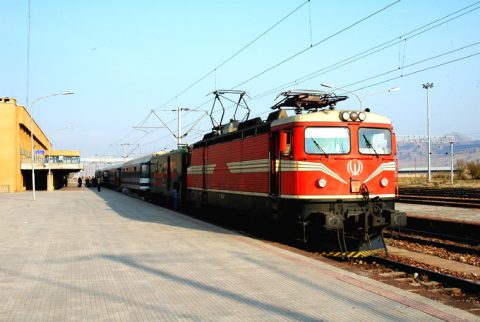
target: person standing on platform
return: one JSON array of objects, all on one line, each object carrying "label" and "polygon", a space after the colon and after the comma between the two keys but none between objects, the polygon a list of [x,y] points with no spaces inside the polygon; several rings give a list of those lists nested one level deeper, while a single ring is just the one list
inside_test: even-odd
[{"label": "person standing on platform", "polygon": [[78,187],[82,187],[82,179],[80,176],[78,179]]},{"label": "person standing on platform", "polygon": [[99,192],[101,191],[101,187],[103,180],[103,178],[102,177],[98,177],[97,182],[97,191]]}]

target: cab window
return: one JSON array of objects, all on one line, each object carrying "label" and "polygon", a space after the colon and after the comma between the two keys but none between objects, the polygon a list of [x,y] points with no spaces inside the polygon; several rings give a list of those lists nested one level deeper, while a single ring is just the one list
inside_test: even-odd
[{"label": "cab window", "polygon": [[344,127],[309,127],[305,129],[305,144],[304,149],[307,154],[348,154],[350,151],[350,133],[348,128]]},{"label": "cab window", "polygon": [[360,128],[358,137],[359,141],[359,151],[361,154],[378,155],[386,155],[391,154],[392,150],[392,136],[390,130],[386,129],[376,128]]}]

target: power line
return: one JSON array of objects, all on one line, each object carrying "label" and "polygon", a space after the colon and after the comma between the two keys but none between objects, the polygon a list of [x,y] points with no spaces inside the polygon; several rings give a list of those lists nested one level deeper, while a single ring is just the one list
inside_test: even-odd
[{"label": "power line", "polygon": [[[412,38],[438,27],[444,24],[476,10],[480,8],[480,7],[473,8],[467,12],[464,12],[448,20],[444,20],[478,4],[480,0],[472,4],[429,23],[400,36],[369,49],[333,65],[332,65],[321,70],[322,71],[328,68],[335,67],[334,70],[354,61],[361,59],[399,43],[404,42],[408,39]],[[466,59],[479,53],[473,55],[464,57],[416,71],[391,79],[361,88],[362,89],[378,85],[401,77],[406,77],[427,70],[435,68],[464,59]],[[470,45],[420,61],[406,66],[402,66],[402,70],[406,67],[410,67],[416,64],[430,60],[465,48],[471,46],[478,44],[478,42]],[[311,73],[295,81],[296,84],[300,80],[306,81],[312,78],[305,79],[305,78],[315,73]],[[258,96],[254,97],[253,100],[263,97],[265,93],[262,93],[260,97]],[[366,81],[379,76],[377,75],[361,81]],[[197,109],[209,102],[210,100],[201,104]],[[266,114],[268,111],[258,114],[259,115]],[[343,62],[344,64],[340,66],[335,66]],[[348,61],[359,56],[356,60]],[[177,120],[175,118],[168,123]],[[370,51],[377,49],[376,51],[372,52]],[[292,82],[285,84],[286,85],[291,84]],[[316,75],[313,77],[317,77],[320,75]],[[412,35],[406,38],[404,38],[409,35]],[[364,53],[366,55],[360,56]],[[430,26],[430,28],[424,29]],[[390,5],[396,4],[394,3]],[[386,46],[388,47],[381,47]]]},{"label": "power line", "polygon": [[[29,109],[29,93],[30,73],[30,44],[31,24],[31,2],[32,1],[28,0],[28,12],[27,16],[28,20],[27,37],[27,52],[26,81],[26,102],[25,106]],[[31,110],[30,113],[32,113]],[[31,117],[33,117],[32,114]],[[29,130],[32,131],[32,129]]]},{"label": "power line", "polygon": [[392,6],[401,1],[402,0],[398,0],[369,15],[342,29],[323,39],[312,45],[279,62],[259,73],[236,85],[230,89],[235,89],[268,72],[287,62],[296,57],[321,44],[334,37],[346,31],[376,15]]},{"label": "power line", "polygon": [[[451,54],[464,49],[475,46],[479,44],[480,44],[480,41],[479,41],[456,49],[439,54],[425,59],[423,59],[407,65],[402,68],[402,70],[434,59],[447,55]],[[366,81],[386,75],[400,70],[397,68],[390,70],[361,80],[356,82],[345,85],[345,87],[350,87]],[[408,75],[410,74],[406,74],[404,75]]]},{"label": "power line", "polygon": [[[357,91],[374,86],[388,82],[399,78],[406,77],[422,72],[428,70],[436,68],[452,63],[456,62],[473,57],[473,56],[480,55],[480,52],[479,52],[459,58],[445,62],[432,66],[411,72],[411,73],[404,74],[394,78],[389,79],[385,81],[359,88],[352,91]],[[449,52],[447,53],[455,52],[461,49],[467,48],[480,43],[480,42],[478,42]],[[445,55],[446,53],[438,55],[437,55],[427,59],[420,61],[422,62]],[[254,115],[257,116],[268,113],[270,111],[265,111],[265,112],[258,114]],[[370,77],[362,81],[356,82],[359,83],[368,80],[372,79],[372,77]],[[418,63],[414,63],[407,66],[405,67],[410,67]],[[384,74],[383,72],[382,75]],[[225,108],[228,109],[230,108]]]},{"label": "power line", "polygon": [[170,103],[170,102],[183,94],[202,81],[213,73],[216,73],[217,70],[223,66],[250,46],[289,17],[305,5],[306,4],[311,2],[308,0],[301,4],[266,30],[256,37],[251,41],[236,52],[220,64],[208,72],[199,79],[188,86],[183,90],[161,105],[164,106]]},{"label": "power line", "polygon": [[[290,60],[296,57],[330,39],[350,29],[364,21],[376,15],[401,1],[402,0],[398,0],[384,7],[344,28],[321,40],[307,48],[286,59],[267,69],[236,86],[231,89],[233,89],[246,83],[260,76]],[[198,80],[176,95],[162,105],[166,105],[176,98],[184,93],[207,77],[213,73],[219,68],[232,59],[244,50],[290,16],[306,4],[310,2],[310,0],[307,0],[297,7],[292,11],[280,20],[241,49],[227,59],[218,66],[210,71]],[[175,118],[173,120],[167,123],[173,122]]]},{"label": "power line", "polygon": [[[452,60],[439,64],[422,69],[406,74],[393,78],[389,79],[385,81],[370,85],[357,89],[353,91],[358,91],[367,88],[381,84],[400,78],[410,76],[424,71],[436,68],[455,62],[473,57],[473,56],[480,55],[480,52],[476,53]],[[268,113],[270,111],[268,111],[261,113],[254,116],[257,116]],[[367,80],[372,78],[371,77],[367,79]]]},{"label": "power line", "polygon": [[403,78],[422,72],[440,67],[446,65],[463,60],[479,55],[480,55],[480,52],[476,52],[476,53],[462,57],[442,63],[415,71],[410,73],[405,74],[376,83],[359,88],[358,88],[352,91],[357,91],[361,90],[375,86],[386,83],[390,81],[398,79]]},{"label": "power line", "polygon": [[[263,32],[232,55],[217,66],[208,72],[203,76],[199,79],[188,86],[183,90],[161,105],[164,106],[168,104],[172,101],[192,88],[213,73],[216,75],[216,71],[223,66],[250,46],[284,21],[296,12],[306,4],[309,3],[310,5],[310,0],[306,0],[301,4],[291,11],[285,16],[279,20],[270,27]],[[199,109],[212,100],[208,100],[208,101],[201,104],[197,107],[192,109],[193,112]],[[165,124],[170,124],[176,120],[176,117],[169,121]],[[140,123],[140,125],[147,120],[151,113],[149,113],[145,119]],[[127,136],[132,132],[130,132],[125,136]],[[188,112],[185,114],[189,114]]]},{"label": "power line", "polygon": [[[259,94],[253,97],[253,99],[262,98],[286,87],[303,83],[307,81],[355,62],[387,49],[397,44],[404,42],[409,39],[413,38],[447,23],[457,19],[480,8],[480,6],[467,11],[447,20],[444,20],[474,6],[480,3],[478,0],[477,2],[449,14],[399,36],[370,48],[319,70],[301,77],[293,81],[288,82]],[[406,66],[402,66],[403,69]]]}]

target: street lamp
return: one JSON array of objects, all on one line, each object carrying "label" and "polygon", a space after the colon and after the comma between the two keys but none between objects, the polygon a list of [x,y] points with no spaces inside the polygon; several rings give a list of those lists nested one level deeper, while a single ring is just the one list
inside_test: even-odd
[{"label": "street lamp", "polygon": [[428,147],[428,182],[431,182],[431,144],[430,125],[430,121],[429,100],[429,89],[433,88],[433,83],[424,83],[426,84],[422,84],[423,88],[427,90],[427,127]]},{"label": "street lamp", "polygon": [[40,97],[34,100],[31,104],[29,109],[30,115],[30,120],[31,152],[31,164],[32,170],[31,168],[32,180],[32,196],[34,201],[36,200],[35,187],[35,177],[34,166],[35,168],[34,161],[34,148],[33,127],[33,117],[32,113],[34,104],[41,100],[42,100],[56,96],[65,95],[71,95],[75,93],[71,92],[62,92]]}]

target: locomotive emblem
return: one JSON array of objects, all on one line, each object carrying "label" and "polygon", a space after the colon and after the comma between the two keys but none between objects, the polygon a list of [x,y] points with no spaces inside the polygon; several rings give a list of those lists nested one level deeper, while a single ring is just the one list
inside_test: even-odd
[{"label": "locomotive emblem", "polygon": [[352,160],[350,160],[347,165],[347,170],[349,174],[353,176],[357,176],[361,174],[363,170],[363,164],[360,160],[354,159]]}]

